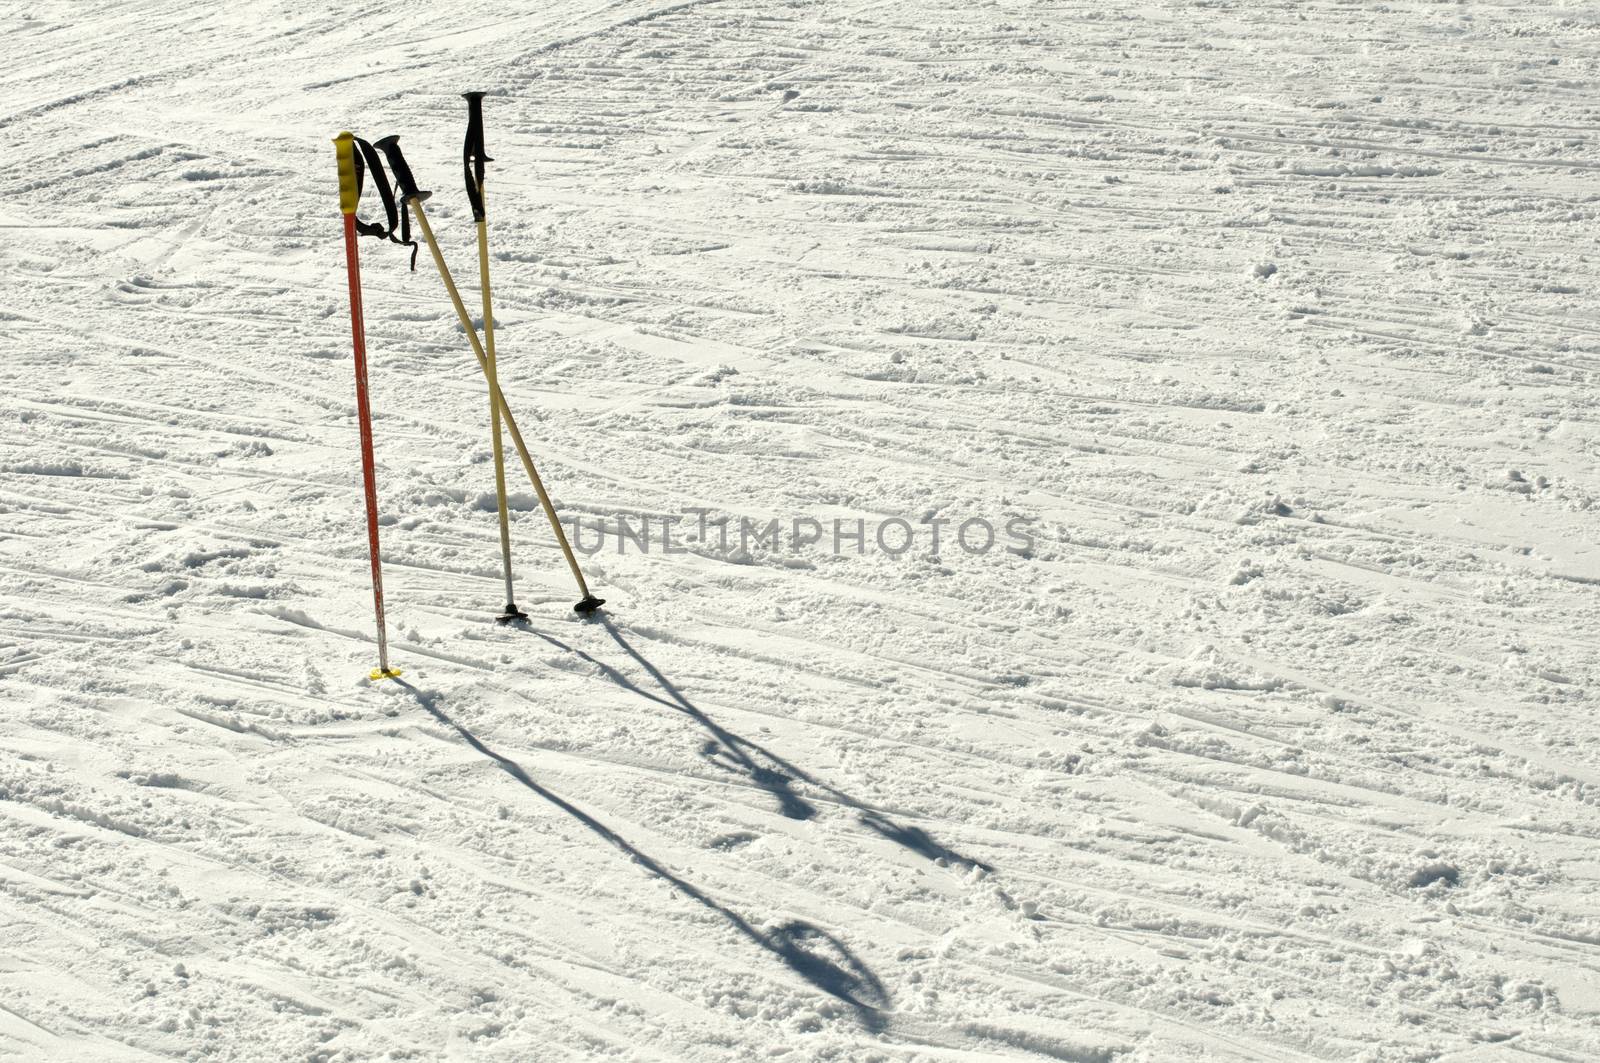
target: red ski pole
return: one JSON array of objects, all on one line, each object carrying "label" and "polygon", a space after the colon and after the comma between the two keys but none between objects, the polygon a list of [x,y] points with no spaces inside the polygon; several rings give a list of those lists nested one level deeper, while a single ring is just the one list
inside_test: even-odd
[{"label": "red ski pole", "polygon": [[368,390],[356,223],[356,214],[360,191],[357,176],[353,135],[347,131],[335,138],[340,186],[340,203],[343,219],[353,338],[355,379],[373,593],[377,627],[379,666],[368,675],[373,680],[399,677],[400,670],[391,668],[388,663],[382,587],[374,458]]}]

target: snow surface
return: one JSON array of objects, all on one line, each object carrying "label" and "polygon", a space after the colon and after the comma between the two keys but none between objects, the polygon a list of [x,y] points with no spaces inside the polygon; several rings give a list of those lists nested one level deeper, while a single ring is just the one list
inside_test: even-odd
[{"label": "snow surface", "polygon": [[[1596,435],[1600,14],[1582,4],[1143,4],[561,0],[537,4],[54,2],[0,10],[0,265],[0,1054],[21,1059],[973,1060],[1589,1060],[1600,1058],[1600,728],[1594,714],[1600,514]],[[392,647],[405,683],[367,684],[374,659],[332,135],[402,133],[452,265],[477,298],[460,154],[464,88],[485,88],[502,380],[567,517],[712,512],[714,517],[1033,518],[1033,554],[601,553],[585,564],[608,615],[585,624],[548,529],[512,464],[523,631],[502,629],[485,389],[427,258],[363,241]]]}]

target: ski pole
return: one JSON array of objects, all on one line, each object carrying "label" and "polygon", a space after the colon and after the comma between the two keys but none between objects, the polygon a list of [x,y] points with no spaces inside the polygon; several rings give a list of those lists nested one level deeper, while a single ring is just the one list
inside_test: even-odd
[{"label": "ski pole", "polygon": [[492,400],[496,405],[521,459],[583,598],[573,606],[574,611],[587,615],[605,603],[590,592],[552,503],[540,478],[508,404],[489,365],[488,360],[432,232],[422,205],[432,192],[420,191],[399,147],[397,136],[389,136],[374,143],[387,156],[391,172],[400,190],[403,203],[411,207],[479,365],[488,382]]},{"label": "ski pole", "polygon": [[355,380],[372,582],[377,631],[379,667],[368,674],[371,680],[399,677],[401,671],[390,667],[387,654],[381,570],[373,445],[370,416],[356,223],[359,189],[352,133],[345,131],[335,138],[340,189],[340,206],[343,218],[353,340]]},{"label": "ski pole", "polygon": [[483,338],[486,372],[491,388],[490,419],[499,529],[505,587],[505,609],[495,619],[502,624],[527,619],[527,614],[516,607],[511,562],[509,520],[506,494],[502,432],[499,406],[493,397],[493,390],[498,388],[496,353],[489,273],[486,212],[484,197],[485,164],[493,160],[487,156],[484,141],[481,105],[484,92],[469,92],[462,95],[468,102],[469,121],[463,149],[463,169],[467,193],[476,224],[481,296],[483,308]]}]

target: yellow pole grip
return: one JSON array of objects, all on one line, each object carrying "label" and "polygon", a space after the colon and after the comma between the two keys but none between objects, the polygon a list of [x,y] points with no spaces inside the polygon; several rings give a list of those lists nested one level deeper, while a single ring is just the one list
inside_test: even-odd
[{"label": "yellow pole grip", "polygon": [[340,210],[347,215],[356,213],[359,196],[359,189],[356,178],[354,137],[349,131],[343,131],[333,141],[337,154],[340,191]]}]

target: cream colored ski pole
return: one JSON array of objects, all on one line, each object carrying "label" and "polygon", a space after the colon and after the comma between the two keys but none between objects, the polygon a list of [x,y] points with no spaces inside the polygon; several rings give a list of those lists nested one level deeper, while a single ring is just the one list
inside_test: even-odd
[{"label": "cream colored ski pole", "polygon": [[[490,414],[493,455],[505,589],[505,608],[496,618],[501,624],[527,619],[527,615],[516,607],[511,562],[509,520],[505,480],[504,452],[499,402],[492,397],[498,389],[494,326],[489,276],[486,219],[481,218],[476,221],[484,327],[485,367],[491,389]],[[479,196],[484,195],[481,183],[478,188]]]},{"label": "cream colored ski pole", "polygon": [[[468,103],[468,125],[463,148],[463,168],[466,190],[476,223],[484,344],[488,377],[492,387],[497,387],[498,373],[489,272],[486,209],[484,191],[485,166],[489,161],[484,144],[482,113],[482,91],[463,94]],[[496,618],[499,623],[509,623],[526,619],[526,615],[515,604],[511,558],[509,521],[504,470],[504,453],[499,405],[491,395],[489,406],[498,518],[505,587],[505,608]]]},{"label": "cream colored ski pole", "polygon": [[400,189],[403,202],[410,206],[474,353],[488,383],[492,402],[496,405],[521,459],[583,598],[573,606],[575,612],[590,614],[605,602],[590,592],[552,503],[537,471],[484,350],[429,225],[422,203],[431,193],[420,191],[398,145],[398,137],[390,136],[376,142],[375,146],[387,155],[391,173]]}]

